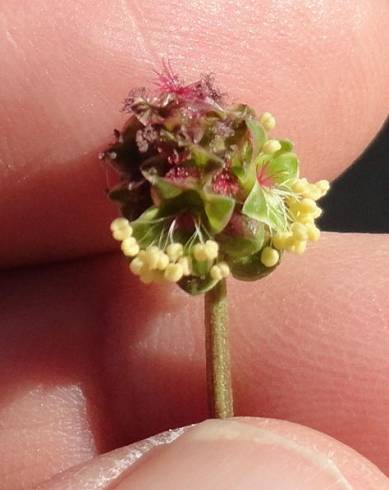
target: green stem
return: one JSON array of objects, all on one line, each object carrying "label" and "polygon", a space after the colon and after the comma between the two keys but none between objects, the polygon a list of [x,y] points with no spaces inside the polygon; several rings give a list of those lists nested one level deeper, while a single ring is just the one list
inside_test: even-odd
[{"label": "green stem", "polygon": [[224,278],[210,291],[205,294],[205,317],[206,339],[206,355],[208,398],[209,409],[211,417],[220,418],[232,417],[234,415],[233,410],[233,400],[231,380],[231,368],[229,342],[228,317],[228,308],[226,282]]}]

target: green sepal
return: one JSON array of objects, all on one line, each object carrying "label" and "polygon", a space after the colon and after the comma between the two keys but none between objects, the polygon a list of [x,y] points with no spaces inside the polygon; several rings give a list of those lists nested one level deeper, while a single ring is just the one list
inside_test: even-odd
[{"label": "green sepal", "polygon": [[235,204],[235,200],[227,196],[206,192],[200,193],[204,203],[204,210],[206,215],[212,232],[215,233],[220,233],[228,223],[234,210]]},{"label": "green sepal", "polygon": [[266,224],[271,228],[280,231],[285,229],[286,225],[286,213],[281,200],[277,195],[272,194],[271,190],[266,190],[261,187],[257,181],[256,181],[242,208],[242,214]]},{"label": "green sepal", "polygon": [[193,296],[197,296],[198,295],[203,294],[211,290],[217,283],[217,281],[213,279],[208,276],[204,278],[193,276],[188,276],[183,278],[177,283],[179,287],[189,294]]},{"label": "green sepal", "polygon": [[273,267],[267,267],[263,265],[260,259],[261,252],[242,258],[228,262],[230,267],[231,273],[234,278],[241,280],[250,281],[254,281],[264,277],[273,272],[280,262]]},{"label": "green sepal", "polygon": [[258,156],[264,143],[266,140],[266,134],[262,126],[258,120],[253,117],[247,117],[245,121],[249,131],[252,147],[252,153],[251,158],[254,159]]},{"label": "green sepal", "polygon": [[223,159],[220,158],[216,155],[210,151],[199,145],[192,144],[190,147],[191,156],[194,162],[197,167],[203,167],[207,166],[211,164],[218,167],[223,167],[224,163]]},{"label": "green sepal", "polygon": [[209,271],[211,266],[211,262],[209,261],[197,261],[196,259],[192,258],[192,266],[193,272],[195,276],[204,278],[205,277],[209,274]]},{"label": "green sepal", "polygon": [[131,224],[133,231],[133,235],[141,245],[145,248],[153,243],[157,242],[160,238],[163,227],[163,222],[158,219],[162,217],[162,213],[161,208],[151,207],[148,209],[139,216],[139,218],[131,222]]},{"label": "green sepal", "polygon": [[293,150],[294,146],[293,142],[289,140],[285,139],[283,140],[281,139],[276,140],[281,144],[281,149],[274,153],[274,156],[277,156],[282,153],[290,152]]},{"label": "green sepal", "polygon": [[155,178],[154,186],[160,198],[165,199],[171,199],[176,197],[180,195],[183,191],[183,189],[173,184],[167,180],[160,177]]},{"label": "green sepal", "polygon": [[185,211],[191,212],[195,214],[201,213],[203,206],[203,202],[201,197],[197,191],[193,190],[186,190],[172,199],[167,199],[163,204],[164,215],[177,215]]}]

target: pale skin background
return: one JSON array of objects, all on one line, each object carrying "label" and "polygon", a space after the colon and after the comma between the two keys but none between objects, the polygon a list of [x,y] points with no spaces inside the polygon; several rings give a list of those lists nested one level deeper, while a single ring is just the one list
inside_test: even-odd
[{"label": "pale skin background", "polygon": [[[358,156],[382,125],[389,107],[389,3],[385,0],[285,0],[91,1],[3,0],[0,9],[0,113],[0,260],[4,269],[0,277],[0,489],[32,489],[64,470],[85,463],[84,474],[70,469],[64,478],[53,480],[43,488],[203,489],[389,488],[388,480],[367,461],[335,441],[296,425],[253,419],[224,426],[200,426],[170,445],[153,451],[131,470],[127,448],[94,461],[95,456],[169,428],[204,420],[206,413],[201,299],[189,299],[176,288],[143,287],[131,277],[109,236],[109,223],[117,211],[104,197],[105,177],[95,158],[124,119],[117,109],[130,88],[152,82],[151,69],[167,56],[190,82],[203,71],[213,71],[230,97],[273,112],[278,119],[277,135],[294,139],[302,164],[302,174],[312,179],[334,178]],[[337,438],[375,463],[384,472],[389,473],[389,241],[387,236],[332,234],[312,246],[303,258],[288,257],[274,275],[254,284],[231,282],[231,326],[237,414],[283,419],[311,427]],[[255,427],[266,427],[267,437]]]}]

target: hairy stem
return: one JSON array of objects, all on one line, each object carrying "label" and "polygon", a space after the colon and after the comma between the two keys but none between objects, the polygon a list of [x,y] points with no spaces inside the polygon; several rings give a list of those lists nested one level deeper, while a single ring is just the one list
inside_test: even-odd
[{"label": "hairy stem", "polygon": [[210,291],[205,294],[205,317],[206,339],[206,355],[208,398],[209,409],[211,417],[220,418],[232,417],[234,415],[233,410],[233,398],[231,380],[231,367],[229,342],[228,311],[227,292],[225,279],[223,279]]}]

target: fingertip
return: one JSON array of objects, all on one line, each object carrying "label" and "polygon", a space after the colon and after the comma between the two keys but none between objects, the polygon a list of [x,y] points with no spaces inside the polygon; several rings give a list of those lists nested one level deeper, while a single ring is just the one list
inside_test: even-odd
[{"label": "fingertip", "polygon": [[[84,473],[84,478],[99,478],[93,488],[115,488],[119,490],[167,489],[208,490],[219,488],[226,490],[259,490],[263,489],[292,490],[319,489],[348,490],[382,490],[389,489],[388,479],[371,463],[350,448],[325,435],[302,426],[278,420],[251,418],[209,420],[185,430],[179,429],[173,432],[173,437],[162,436],[157,444],[146,441],[134,445],[128,455],[122,472],[113,456],[109,461],[112,467],[105,465],[104,475],[96,464],[92,473]],[[74,487],[64,480],[55,486],[45,486],[46,490],[61,490]],[[82,479],[72,481],[78,488],[87,488]],[[117,468],[116,478],[107,480],[107,474],[113,474],[112,468]]]}]

